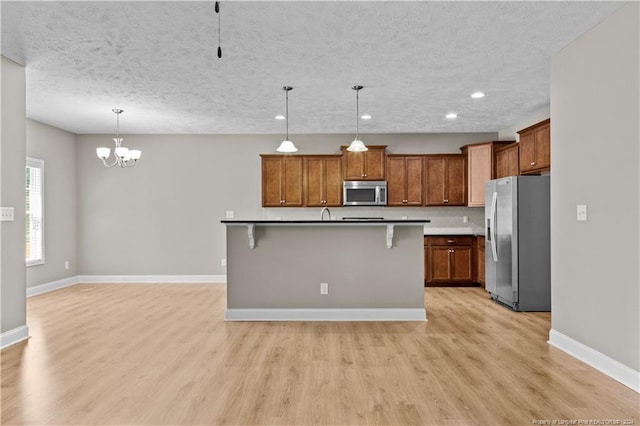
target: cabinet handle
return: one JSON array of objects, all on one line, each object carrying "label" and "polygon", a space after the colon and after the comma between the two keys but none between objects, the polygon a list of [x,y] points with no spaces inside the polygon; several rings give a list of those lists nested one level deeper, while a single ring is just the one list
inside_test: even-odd
[{"label": "cabinet handle", "polygon": [[409,201],[407,200],[402,200],[402,203],[405,204]]},{"label": "cabinet handle", "polygon": [[453,243],[456,241],[452,239],[450,239],[446,241],[449,243]]},{"label": "cabinet handle", "polygon": [[445,203],[448,203],[449,201],[450,200],[446,199],[442,201]]},{"label": "cabinet handle", "polygon": [[530,164],[531,166],[535,165],[535,162],[531,162]]}]

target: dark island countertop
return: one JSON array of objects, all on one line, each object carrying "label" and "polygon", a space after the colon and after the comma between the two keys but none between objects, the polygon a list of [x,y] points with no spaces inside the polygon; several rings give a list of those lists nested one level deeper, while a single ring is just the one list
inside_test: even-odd
[{"label": "dark island countertop", "polygon": [[363,218],[361,219],[353,218],[347,219],[323,220],[256,220],[221,220],[221,223],[232,225],[252,224],[261,225],[284,225],[289,224],[293,225],[312,224],[316,225],[323,224],[331,225],[348,224],[416,224],[414,225],[430,223],[430,219],[392,219],[370,218]]}]

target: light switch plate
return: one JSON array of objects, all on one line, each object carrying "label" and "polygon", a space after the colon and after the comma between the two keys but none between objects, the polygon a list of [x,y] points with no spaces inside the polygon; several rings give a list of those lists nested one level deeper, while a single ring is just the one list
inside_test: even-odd
[{"label": "light switch plate", "polygon": [[226,211],[226,218],[229,219],[233,219],[234,217],[234,211]]},{"label": "light switch plate", "polygon": [[585,205],[577,205],[577,215],[576,217],[577,221],[587,221],[587,206]]},{"label": "light switch plate", "polygon": [[1,220],[2,222],[9,221],[14,221],[14,208],[12,207],[1,207]]}]

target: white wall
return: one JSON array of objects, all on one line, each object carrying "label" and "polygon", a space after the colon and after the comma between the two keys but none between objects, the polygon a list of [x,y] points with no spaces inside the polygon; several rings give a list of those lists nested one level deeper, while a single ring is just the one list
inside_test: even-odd
[{"label": "white wall", "polygon": [[3,333],[23,327],[24,332],[21,337],[26,337],[26,288],[25,255],[25,170],[26,136],[25,123],[26,119],[25,68],[3,57],[1,61],[1,128],[0,149],[1,153],[0,170],[1,187],[0,202],[3,207],[14,207],[14,222],[0,222],[1,246],[0,292],[0,330],[3,334],[2,345],[11,340]]},{"label": "white wall", "polygon": [[[138,165],[129,169],[106,169],[96,157],[95,148],[102,145],[111,146],[111,135],[78,135],[78,274],[85,275],[220,275],[226,273],[219,261],[225,257],[225,228],[220,222],[228,209],[235,211],[235,218],[286,218],[319,217],[320,208],[261,209],[261,168],[260,153],[274,153],[283,135],[125,135],[124,145],[142,149],[143,155]],[[479,134],[379,135],[362,135],[367,144],[386,144],[390,153],[459,153],[459,147],[466,144],[496,139],[496,133]],[[469,216],[471,225],[482,228],[483,208],[422,208],[332,209],[333,215],[373,215],[386,217],[407,215],[413,218],[433,218],[435,224],[463,226],[461,216]],[[353,135],[290,135],[302,154],[340,153],[339,147],[350,142]]]},{"label": "white wall", "polygon": [[[32,120],[26,120],[26,148],[27,156],[44,160],[44,168],[45,256],[45,264],[27,267],[27,288],[58,280],[75,276],[77,272],[76,249],[77,238],[76,167],[76,138],[75,134]],[[69,261],[69,270],[64,269],[64,261]]]},{"label": "white wall", "polygon": [[[553,57],[551,71],[551,149],[553,161],[553,173],[551,181],[552,257],[552,344],[555,331],[636,371],[640,371],[640,196],[640,139],[639,4],[634,2],[625,6]],[[576,222],[576,207],[579,203],[588,205],[588,222]]]}]

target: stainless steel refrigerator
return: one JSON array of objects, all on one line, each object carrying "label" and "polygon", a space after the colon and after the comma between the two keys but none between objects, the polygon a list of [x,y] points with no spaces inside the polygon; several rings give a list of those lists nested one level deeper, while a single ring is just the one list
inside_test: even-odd
[{"label": "stainless steel refrigerator", "polygon": [[486,289],[493,299],[506,305],[517,311],[550,311],[550,176],[512,176],[486,182],[485,191]]}]

